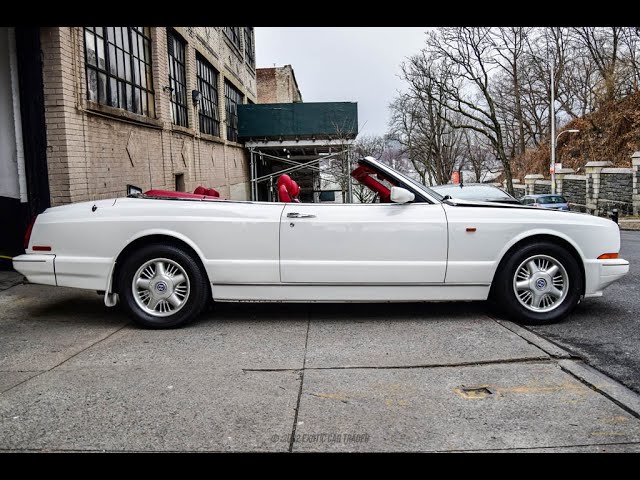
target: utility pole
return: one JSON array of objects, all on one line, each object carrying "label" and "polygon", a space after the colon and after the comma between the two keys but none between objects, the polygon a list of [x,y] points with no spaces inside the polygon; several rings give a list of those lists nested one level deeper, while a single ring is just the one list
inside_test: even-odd
[{"label": "utility pole", "polygon": [[551,161],[550,165],[551,181],[551,193],[554,194],[556,193],[555,171],[555,160],[556,144],[555,146],[556,138],[555,131],[556,127],[555,116],[555,61],[551,66],[551,100],[550,104],[551,122]]},{"label": "utility pole", "polygon": [[351,172],[351,150],[350,145],[347,151],[346,155],[346,159],[347,173],[346,171],[347,179],[347,203],[353,203],[353,188],[350,174]]}]

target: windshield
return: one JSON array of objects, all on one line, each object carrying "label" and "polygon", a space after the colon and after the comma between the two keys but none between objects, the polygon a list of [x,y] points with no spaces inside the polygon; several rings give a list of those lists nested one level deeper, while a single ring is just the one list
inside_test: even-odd
[{"label": "windshield", "polygon": [[437,192],[433,189],[426,186],[416,181],[396,170],[393,170],[408,183],[412,184],[412,185],[427,191],[431,195],[438,200],[441,201],[444,199],[444,196]]},{"label": "windshield", "polygon": [[541,197],[538,199],[538,203],[543,204],[552,204],[567,203],[566,199],[563,197],[559,195],[551,195],[547,196]]},{"label": "windshield", "polygon": [[444,197],[440,194],[386,164],[379,161],[372,157],[365,157],[358,162],[358,166],[351,172],[351,176],[363,185],[378,195],[380,203],[386,203],[390,202],[390,189],[394,186],[401,186],[397,183],[403,184],[408,188],[416,191],[423,198],[430,197],[429,202],[435,201],[440,202]]},{"label": "windshield", "polygon": [[455,185],[434,186],[434,190],[444,195],[449,195],[453,198],[473,200],[500,200],[511,199],[512,197],[505,192],[498,188],[490,186],[479,186],[467,185],[465,186]]}]

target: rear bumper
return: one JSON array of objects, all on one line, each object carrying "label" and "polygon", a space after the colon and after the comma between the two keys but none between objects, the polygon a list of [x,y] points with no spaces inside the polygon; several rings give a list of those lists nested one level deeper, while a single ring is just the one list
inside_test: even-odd
[{"label": "rear bumper", "polygon": [[78,288],[92,290],[106,290],[114,259],[97,257],[73,257],[55,254],[25,254],[13,258],[14,269],[23,274],[29,282],[39,284]]},{"label": "rear bumper", "polygon": [[622,259],[615,259],[613,260],[594,260],[585,262],[586,285],[585,292],[585,297],[593,297],[602,296],[602,291],[612,283],[618,280],[628,273],[629,269],[629,262]]},{"label": "rear bumper", "polygon": [[25,276],[30,283],[50,285],[57,286],[56,280],[54,263],[55,259],[55,255],[51,254],[24,254],[13,258],[13,268],[17,271]]}]

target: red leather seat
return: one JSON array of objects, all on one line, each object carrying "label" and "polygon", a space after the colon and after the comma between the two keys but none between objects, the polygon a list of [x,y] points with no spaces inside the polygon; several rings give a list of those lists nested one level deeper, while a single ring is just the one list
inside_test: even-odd
[{"label": "red leather seat", "polygon": [[145,195],[159,197],[179,198],[188,199],[211,200],[220,200],[220,195],[215,189],[206,189],[203,187],[198,187],[193,193],[162,190],[155,189],[144,192]]},{"label": "red leather seat", "polygon": [[220,196],[219,192],[216,190],[212,188],[206,188],[202,186],[198,186],[194,191],[194,194],[210,196],[211,197],[215,197],[219,198]]},{"label": "red leather seat", "polygon": [[[367,187],[375,193],[379,194],[380,199],[380,203],[390,203],[390,189],[371,176],[376,172],[365,165],[360,165],[351,172],[351,176]],[[380,179],[390,181],[384,178],[379,175],[375,175]]]},{"label": "red leather seat", "polygon": [[212,188],[208,188],[207,190],[206,188],[206,195],[213,197],[219,198],[220,197],[220,193],[216,190]]},{"label": "red leather seat", "polygon": [[278,179],[277,186],[278,184],[278,197],[279,201],[287,203],[292,202],[300,202],[297,198],[300,192],[298,184],[287,175],[283,173]]}]

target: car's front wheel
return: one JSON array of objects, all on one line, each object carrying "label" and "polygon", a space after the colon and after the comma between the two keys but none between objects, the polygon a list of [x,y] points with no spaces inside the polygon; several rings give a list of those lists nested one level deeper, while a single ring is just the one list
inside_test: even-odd
[{"label": "car's front wheel", "polygon": [[181,326],[197,317],[206,305],[209,299],[208,281],[206,275],[192,256],[181,248],[168,245],[152,244],[141,248],[126,259],[119,270],[118,289],[123,306],[135,322],[144,327],[160,329]]},{"label": "car's front wheel", "polygon": [[548,242],[541,242],[527,245],[516,251],[502,264],[496,276],[496,283],[492,291],[494,303],[502,307],[509,318],[521,323],[536,325],[553,323],[562,320],[574,309],[580,299],[582,288],[582,271],[574,256],[561,246]]}]

